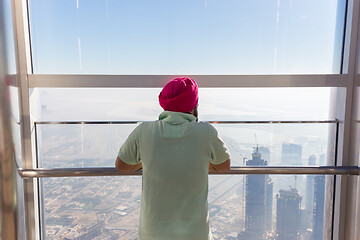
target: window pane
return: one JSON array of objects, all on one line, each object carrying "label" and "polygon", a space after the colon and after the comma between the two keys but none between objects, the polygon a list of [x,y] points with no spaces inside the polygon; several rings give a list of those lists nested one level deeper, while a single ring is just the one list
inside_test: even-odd
[{"label": "window pane", "polygon": [[55,125],[51,124],[39,125],[36,126],[37,132],[38,158],[39,162],[39,167],[50,168],[66,168],[101,167],[114,167],[116,158],[121,145],[136,126],[136,124],[128,125],[110,125],[106,124],[102,125],[94,125],[90,124],[78,125]]},{"label": "window pane", "polygon": [[[329,108],[329,88],[288,88],[246,89],[242,88],[228,89],[214,89],[206,88],[200,90],[199,112],[201,121],[214,121],[243,120],[256,121],[263,120],[267,121],[282,120],[328,120]],[[334,141],[328,139],[335,139],[336,123],[278,124],[271,124],[215,124],[228,146],[232,155],[233,165],[244,165],[243,158],[251,158],[254,147],[258,146],[268,149],[271,159],[266,159],[269,165],[334,165],[333,159],[326,156],[328,150],[334,149]],[[160,89],[35,89],[31,95],[31,112],[34,120],[40,121],[154,121],[162,111],[157,98]],[[58,125],[48,124],[37,124],[37,130],[39,150],[39,159],[44,167],[76,167],[113,166],[115,157],[120,145],[127,137],[135,125],[116,124],[112,125],[105,124],[62,124]],[[313,154],[317,159],[315,163],[310,163],[308,158]]]},{"label": "window pane", "polygon": [[[328,120],[330,105],[330,88],[199,88],[199,120],[204,121],[221,121],[238,120],[255,121],[262,120],[266,121],[285,120]],[[149,121],[156,120],[159,114],[163,111],[158,102],[159,88],[120,88],[116,89],[80,88],[40,88],[32,89],[30,98],[32,118],[36,121],[123,121],[131,120],[136,121]]]},{"label": "window pane", "polygon": [[147,1],[111,0],[103,1],[89,0],[85,1],[39,0],[29,0],[32,49],[35,73],[106,74],[269,74],[340,73],[340,67],[346,0],[336,0],[271,1],[265,0],[239,1],[235,0],[205,0],[167,1],[161,0]]},{"label": "window pane", "polygon": [[11,0],[5,0],[4,11],[4,24],[3,24],[5,32],[5,52],[7,59],[7,74],[12,75],[16,74],[16,61],[15,50],[14,33],[13,24],[12,11]]},{"label": "window pane", "polygon": [[[215,240],[226,239],[238,239],[238,237],[251,240],[262,239],[276,239],[276,235],[285,239],[323,239],[323,226],[332,224],[324,218],[325,194],[331,195],[332,185],[325,187],[325,176],[311,176],[257,175],[209,176],[209,206],[210,226]],[[141,177],[130,176],[118,177],[54,178],[42,178],[41,190],[43,197],[41,208],[43,228],[45,232],[45,239],[112,239],[133,240],[137,238],[141,193]]]},{"label": "window pane", "polygon": [[9,87],[9,94],[11,106],[11,118],[16,122],[20,122],[19,101],[19,92],[18,94],[19,89],[18,87],[10,86]]},{"label": "window pane", "polygon": [[[257,151],[256,146],[259,147],[258,151],[266,162],[261,165],[265,166],[305,166],[334,165],[334,160],[327,156],[328,151],[334,151],[335,146],[335,142],[328,142],[328,139],[336,139],[329,134],[335,134],[336,123],[307,123],[305,124],[215,124],[222,138],[228,147],[230,152],[233,166],[247,166],[247,160],[252,158],[253,154]],[[114,167],[115,160],[121,145],[127,138],[130,133],[136,126],[136,124],[37,124],[36,128],[37,136],[39,167],[50,168],[70,168],[93,167]]]},{"label": "window pane", "polygon": [[17,186],[16,188],[17,194],[16,198],[17,210],[17,228],[22,230],[17,231],[17,239],[22,240],[26,240],[26,230],[25,232],[26,227],[25,218],[26,220],[26,215],[24,193],[24,182],[21,176],[17,174],[16,177],[16,182]]},{"label": "window pane", "polygon": [[133,240],[137,239],[137,231],[139,218],[141,193],[141,177],[130,177],[105,177],[73,178],[56,178],[42,179],[41,190],[43,194],[43,201],[41,205],[42,221],[42,225],[45,230],[45,239],[126,239]]},{"label": "window pane", "polygon": [[22,166],[22,157],[21,150],[22,152],[21,145],[21,130],[20,123],[19,123],[12,121],[12,132],[13,142],[15,150],[15,156],[17,164],[21,169]]}]

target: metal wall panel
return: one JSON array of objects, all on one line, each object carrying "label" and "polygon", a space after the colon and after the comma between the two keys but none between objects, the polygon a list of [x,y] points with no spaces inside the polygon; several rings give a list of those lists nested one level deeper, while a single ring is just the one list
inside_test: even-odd
[{"label": "metal wall panel", "polygon": [[[11,116],[10,110],[11,104],[9,94],[9,87],[11,84],[10,78],[8,78],[7,61],[5,51],[5,39],[6,33],[4,29],[4,19],[0,19],[0,99],[0,239],[9,239],[7,240],[17,239],[18,228],[17,221],[17,203],[16,178],[15,149],[13,143],[11,120],[10,116]],[[3,18],[5,9],[5,1],[0,1],[0,17]]]}]

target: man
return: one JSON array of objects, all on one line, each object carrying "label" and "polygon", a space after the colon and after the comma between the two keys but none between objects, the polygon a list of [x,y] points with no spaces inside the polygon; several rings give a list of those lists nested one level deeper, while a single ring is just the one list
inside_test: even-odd
[{"label": "man", "polygon": [[125,172],[143,169],[142,194],[139,233],[139,240],[207,240],[212,239],[209,229],[207,196],[208,192],[208,171],[228,171],[230,167],[230,158],[228,150],[220,138],[215,128],[207,122],[197,122],[198,87],[195,81],[189,78],[177,78],[166,84],[159,96],[159,103],[165,111],[160,114],[158,121],[142,123],[134,129],[120,149],[115,165],[117,170]]}]

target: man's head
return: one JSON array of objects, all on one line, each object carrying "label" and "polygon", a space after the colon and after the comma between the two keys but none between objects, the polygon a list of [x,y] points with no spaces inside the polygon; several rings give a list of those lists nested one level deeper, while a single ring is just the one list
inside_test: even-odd
[{"label": "man's head", "polygon": [[[159,102],[162,108],[166,111],[173,111],[177,112],[190,113],[197,116],[198,94],[198,87],[196,83],[193,79],[183,77],[181,78],[177,78],[167,83],[164,87],[160,93],[159,98]],[[194,114],[196,111],[196,115]]]}]

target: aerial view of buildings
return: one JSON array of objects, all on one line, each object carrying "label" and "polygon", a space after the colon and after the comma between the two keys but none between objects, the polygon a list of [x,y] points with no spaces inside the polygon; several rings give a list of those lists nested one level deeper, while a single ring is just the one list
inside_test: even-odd
[{"label": "aerial view of buildings", "polygon": [[[215,240],[219,239],[298,239],[311,240],[322,239],[324,220],[324,206],[325,176],[309,176],[249,175],[215,175],[209,177],[209,213],[211,230]],[[41,180],[41,196],[42,232],[46,239],[137,239],[137,233],[141,196],[141,176],[118,176],[112,177],[48,178]],[[125,132],[124,127],[107,131],[101,126],[83,130],[58,130],[42,129],[39,144],[42,150],[38,153],[42,163],[47,167],[66,167],[113,166],[116,153],[122,141],[134,126],[129,127]],[[320,165],[325,157],[322,153],[318,156],[312,155],[303,157],[303,145],[298,143],[279,142],[281,150],[281,160],[273,158],[273,153],[270,147],[249,144],[242,144],[225,134],[224,139],[231,152],[234,166],[267,166],[290,162],[295,165]],[[104,138],[111,144],[103,144]],[[60,152],[64,153],[61,157],[55,154]],[[106,156],[101,158],[97,152]]]}]

